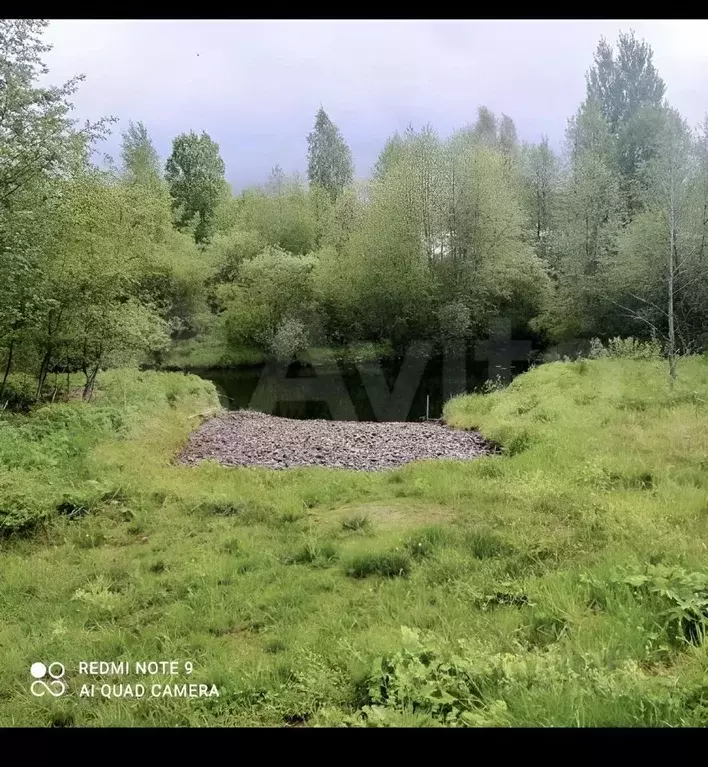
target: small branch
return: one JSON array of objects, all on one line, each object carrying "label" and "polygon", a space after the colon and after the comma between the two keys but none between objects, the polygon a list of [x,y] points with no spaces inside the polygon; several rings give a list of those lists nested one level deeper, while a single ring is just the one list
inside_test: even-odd
[{"label": "small branch", "polygon": [[629,312],[628,316],[635,319],[639,320],[650,326],[654,332],[661,336],[664,340],[668,340],[665,334],[664,334],[650,321],[635,311],[616,302],[611,299],[608,299],[611,303],[627,312]]}]

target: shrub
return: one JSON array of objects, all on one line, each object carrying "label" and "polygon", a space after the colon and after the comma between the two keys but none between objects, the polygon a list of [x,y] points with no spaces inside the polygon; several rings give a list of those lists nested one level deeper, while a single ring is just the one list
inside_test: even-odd
[{"label": "shrub", "polygon": [[595,359],[608,357],[613,358],[645,360],[658,359],[662,354],[662,346],[657,340],[643,341],[631,337],[623,338],[618,336],[609,340],[605,346],[598,338],[592,338],[588,357]]},{"label": "shrub", "polygon": [[217,234],[205,250],[204,257],[213,263],[216,269],[217,280],[230,282],[237,278],[239,268],[244,261],[256,257],[263,249],[265,244],[263,239],[259,233],[252,231],[233,230],[225,234]]},{"label": "shrub", "polygon": [[271,345],[271,350],[276,359],[281,362],[289,362],[300,353],[306,350],[308,346],[308,335],[302,322],[296,319],[289,317],[285,317],[280,323],[274,335]]},{"label": "shrub", "polygon": [[609,353],[599,338],[592,338],[590,344],[590,348],[588,354],[589,358],[594,359],[604,358],[610,355]]},{"label": "shrub", "polygon": [[26,410],[36,401],[37,381],[33,376],[22,373],[15,373],[8,376],[0,403],[0,409],[6,405],[9,409]]},{"label": "shrub", "polygon": [[430,723],[448,726],[488,726],[509,724],[506,703],[499,697],[488,699],[487,695],[496,693],[495,682],[503,680],[504,671],[492,662],[473,657],[467,658],[445,647],[432,635],[421,637],[418,631],[403,626],[404,648],[393,655],[381,658],[375,662],[370,681],[368,705],[364,705],[353,719],[352,724],[363,723],[369,726],[394,726],[401,723],[401,717],[409,712],[427,718]]},{"label": "shrub", "polygon": [[626,573],[615,577],[614,582],[629,586],[638,599],[655,603],[658,611],[659,622],[666,629],[671,640],[678,643],[685,642],[696,644],[702,643],[708,624],[708,574],[701,572],[688,572],[681,568],[658,564],[648,566],[644,573]]},{"label": "shrub", "polygon": [[12,502],[5,502],[0,510],[0,539],[9,537],[15,535],[22,535],[30,533],[40,524],[48,518],[50,513],[49,509],[43,509],[31,504],[27,505],[16,503]]}]

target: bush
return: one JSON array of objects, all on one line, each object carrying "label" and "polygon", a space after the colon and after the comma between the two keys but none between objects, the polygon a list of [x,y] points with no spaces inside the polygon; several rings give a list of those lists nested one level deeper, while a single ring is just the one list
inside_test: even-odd
[{"label": "bush", "polygon": [[22,373],[15,373],[8,376],[2,396],[0,400],[0,408],[5,407],[12,409],[27,410],[36,400],[37,380],[33,376]]},{"label": "bush", "polygon": [[402,627],[404,647],[396,654],[378,659],[375,663],[370,682],[368,704],[362,707],[351,723],[372,726],[394,726],[401,723],[401,717],[407,713],[417,715],[428,721],[422,723],[450,726],[502,726],[510,723],[506,703],[501,697],[501,690],[509,662],[505,665],[494,658],[466,657],[452,649],[446,647],[433,635],[421,636],[417,630]]},{"label": "bush", "polygon": [[9,501],[5,501],[0,509],[0,540],[15,535],[24,535],[32,532],[52,514],[49,508],[42,508],[40,504],[29,502],[23,503],[11,498]]},{"label": "bush", "polygon": [[254,258],[263,250],[265,243],[262,237],[257,232],[236,230],[228,233],[216,235],[206,249],[204,255],[215,267],[217,280],[231,282],[237,278],[239,268],[244,261]]},{"label": "bush", "polygon": [[598,359],[608,357],[609,353],[599,338],[592,338],[590,344],[590,348],[588,354],[589,358],[594,359]]},{"label": "bush", "polygon": [[219,300],[227,309],[225,327],[228,343],[232,346],[248,346],[271,352],[274,343],[286,353],[290,348],[302,346],[304,329],[294,324],[296,317],[308,321],[313,312],[311,272],[315,262],[311,257],[295,256],[275,247],[268,247],[256,257],[242,263],[238,271],[239,282],[219,291]]},{"label": "bush", "polygon": [[662,354],[662,346],[657,340],[643,341],[631,337],[623,338],[618,336],[609,340],[605,346],[597,337],[592,339],[589,353],[589,357],[593,359],[610,357],[614,358],[644,360],[658,359]]},{"label": "bush", "polygon": [[626,573],[615,577],[614,582],[629,586],[640,601],[647,601],[656,605],[658,622],[665,628],[671,641],[679,644],[685,642],[696,644],[702,644],[708,625],[708,574],[701,572],[688,572],[681,568],[661,565],[649,565],[644,573]]},{"label": "bush", "polygon": [[286,317],[280,323],[271,343],[271,350],[276,359],[281,362],[289,362],[300,353],[306,350],[309,344],[306,330],[302,322],[294,318]]}]

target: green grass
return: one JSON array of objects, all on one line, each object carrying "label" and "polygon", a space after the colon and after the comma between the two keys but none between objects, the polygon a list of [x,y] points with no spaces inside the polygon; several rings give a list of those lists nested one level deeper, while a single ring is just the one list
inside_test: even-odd
[{"label": "green grass", "polygon": [[[5,535],[0,544],[0,724],[55,726],[403,725],[408,726],[705,726],[708,722],[708,653],[701,639],[708,606],[708,360],[696,357],[679,360],[677,385],[671,391],[664,366],[650,361],[602,360],[544,365],[518,378],[505,391],[454,398],[444,412],[452,425],[479,429],[504,447],[503,453],[472,462],[428,461],[374,474],[306,467],[279,472],[256,468],[184,467],[171,462],[200,415],[218,406],[213,385],[190,375],[120,371],[102,375],[97,401],[42,407],[30,415],[0,417],[0,517]],[[80,661],[192,661],[195,673],[173,679],[78,675]],[[29,665],[37,660],[65,664],[69,692],[57,699],[30,695]],[[149,696],[153,681],[216,684],[220,697],[186,699]],[[80,697],[81,684],[145,683],[149,694],[139,699]]]}]

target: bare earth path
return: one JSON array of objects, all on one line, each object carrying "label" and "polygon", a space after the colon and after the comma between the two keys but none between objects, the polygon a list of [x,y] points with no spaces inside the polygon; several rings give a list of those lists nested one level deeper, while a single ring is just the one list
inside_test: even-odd
[{"label": "bare earth path", "polygon": [[228,466],[262,466],[279,469],[297,466],[322,466],[360,470],[378,470],[398,466],[415,460],[445,458],[467,460],[491,452],[492,448],[478,432],[453,429],[437,422],[372,422],[287,419],[251,411],[233,411],[221,414],[206,422],[190,435],[187,445],[178,457],[180,463],[191,465],[210,458]]}]

